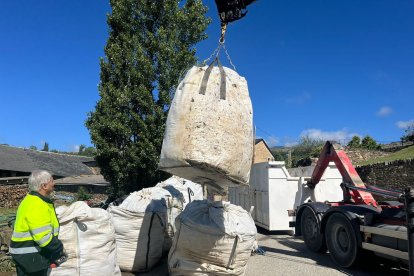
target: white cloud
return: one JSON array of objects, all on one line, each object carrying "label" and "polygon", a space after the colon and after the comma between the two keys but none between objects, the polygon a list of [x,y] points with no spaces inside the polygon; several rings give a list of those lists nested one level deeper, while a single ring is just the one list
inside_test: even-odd
[{"label": "white cloud", "polygon": [[405,121],[399,121],[396,123],[397,127],[402,128],[400,129],[405,129],[409,127],[410,126],[414,125],[414,118],[413,120]]},{"label": "white cloud", "polygon": [[312,139],[327,140],[332,140],[337,142],[344,143],[348,142],[353,136],[362,136],[356,133],[351,133],[344,129],[336,131],[325,131],[318,129],[306,129],[308,130],[303,130],[300,135],[300,137],[308,137]]},{"label": "white cloud", "polygon": [[80,145],[74,145],[70,147],[70,152],[79,152],[79,149]]},{"label": "white cloud", "polygon": [[299,143],[297,142],[287,142],[283,145],[286,147],[292,147],[297,145]]},{"label": "white cloud", "polygon": [[311,96],[307,91],[304,91],[303,93],[294,97],[288,98],[285,101],[286,103],[291,104],[301,105],[310,100]]},{"label": "white cloud", "polygon": [[273,147],[277,145],[278,143],[279,145],[279,140],[278,138],[273,136],[269,136],[268,138],[267,136],[266,142],[269,147]]},{"label": "white cloud", "polygon": [[393,109],[387,106],[384,106],[382,107],[378,110],[376,114],[377,114],[377,116],[381,117],[385,117],[391,114],[393,110],[391,110]]}]

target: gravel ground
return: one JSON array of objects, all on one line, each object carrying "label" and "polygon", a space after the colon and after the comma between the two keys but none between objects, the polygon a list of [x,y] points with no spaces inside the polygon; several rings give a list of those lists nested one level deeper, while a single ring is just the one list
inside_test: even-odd
[{"label": "gravel ground", "polygon": [[[373,262],[365,262],[362,266],[357,269],[343,269],[335,265],[331,260],[329,254],[319,254],[308,251],[303,241],[293,237],[284,232],[270,232],[259,228],[258,241],[260,247],[265,250],[265,255],[253,255],[249,260],[247,267],[245,276],[249,276],[302,275],[334,276],[339,275],[372,276],[380,276],[391,275],[396,276],[409,275],[406,270],[399,268],[398,264],[394,263],[389,263],[379,258],[375,258]],[[154,269],[146,273],[139,273],[135,274],[122,272],[122,276],[130,276],[134,275],[143,276],[164,276],[168,275],[167,258],[164,258]]]},{"label": "gravel ground", "polygon": [[328,254],[320,254],[311,252],[307,250],[306,246],[302,240],[291,236],[284,232],[270,232],[259,228],[258,241],[260,247],[265,250],[265,254],[252,256],[248,264],[246,271],[246,276],[254,276],[258,275],[263,276],[286,275],[347,275],[366,276],[370,275],[374,276],[391,275],[408,275],[407,271],[399,268],[398,264],[388,262],[379,258],[374,258],[373,262],[366,262],[357,269],[343,269],[335,265]]},{"label": "gravel ground", "polygon": [[[388,275],[399,276],[408,275],[407,271],[401,268],[395,263],[390,263],[376,257],[373,262],[366,261],[362,266],[357,269],[343,269],[336,266],[331,260],[329,254],[319,254],[308,251],[303,241],[293,237],[284,232],[269,232],[259,228],[258,239],[259,246],[265,251],[265,255],[253,255],[249,260],[247,267],[245,276],[305,275],[331,276],[342,275],[369,276],[383,276]],[[135,275],[142,276],[168,276],[167,256],[160,263],[149,272],[135,274],[123,272],[122,276],[131,276]],[[16,275],[13,273],[4,274],[0,272],[0,276],[11,275]]]}]

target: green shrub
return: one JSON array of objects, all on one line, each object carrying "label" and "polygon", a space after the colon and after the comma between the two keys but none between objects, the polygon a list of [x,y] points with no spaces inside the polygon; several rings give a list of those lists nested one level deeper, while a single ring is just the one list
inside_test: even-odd
[{"label": "green shrub", "polygon": [[92,195],[86,192],[88,191],[82,186],[78,188],[77,194],[76,199],[77,197],[77,201],[84,201],[88,200],[92,198]]}]

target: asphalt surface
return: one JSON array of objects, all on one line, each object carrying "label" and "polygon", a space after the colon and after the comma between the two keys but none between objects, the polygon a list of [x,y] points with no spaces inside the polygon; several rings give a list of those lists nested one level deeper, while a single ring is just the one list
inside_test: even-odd
[{"label": "asphalt surface", "polygon": [[[306,246],[302,240],[291,236],[285,232],[270,232],[263,229],[258,229],[258,241],[260,248],[265,251],[264,255],[253,255],[249,260],[247,267],[245,276],[305,275],[315,275],[320,276],[327,275],[331,276],[340,275],[371,276],[378,276],[393,275],[397,276],[408,275],[408,271],[399,267],[398,263],[389,262],[380,258],[374,258],[371,260],[363,260],[361,265],[355,269],[343,269],[335,265],[330,258],[329,253],[323,254],[314,253],[307,250]],[[132,274],[123,272],[123,276],[139,275],[146,276],[164,276],[168,275],[167,258],[164,258],[160,263],[149,272],[145,273]]]}]

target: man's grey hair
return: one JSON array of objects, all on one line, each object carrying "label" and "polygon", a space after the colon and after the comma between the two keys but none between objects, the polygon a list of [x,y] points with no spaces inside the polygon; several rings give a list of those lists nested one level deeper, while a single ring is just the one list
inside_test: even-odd
[{"label": "man's grey hair", "polygon": [[34,191],[38,192],[40,189],[42,184],[49,182],[51,180],[52,176],[48,171],[44,170],[36,170],[32,172],[28,180],[29,190],[30,191]]}]

